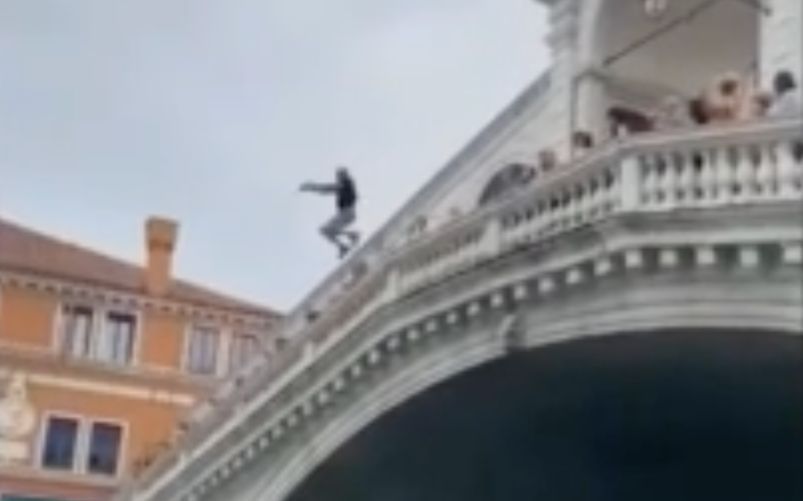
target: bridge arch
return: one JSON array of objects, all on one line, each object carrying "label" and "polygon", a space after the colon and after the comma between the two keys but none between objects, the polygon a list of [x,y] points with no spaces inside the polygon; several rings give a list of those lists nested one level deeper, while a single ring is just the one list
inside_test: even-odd
[{"label": "bridge arch", "polygon": [[[446,334],[454,339],[442,349],[416,359],[391,376],[385,377],[360,397],[360,405],[350,405],[344,414],[330,418],[324,428],[305,438],[307,442],[281,463],[281,467],[254,483],[246,494],[238,494],[236,499],[252,501],[284,501],[329,458],[361,432],[390,412],[439,384],[458,377],[462,374],[500,359],[513,350],[536,350],[563,343],[574,343],[593,338],[615,338],[627,335],[640,335],[680,329],[707,332],[713,330],[738,333],[746,329],[765,331],[770,326],[775,334],[799,338],[799,308],[790,304],[779,308],[778,297],[789,297],[789,289],[768,296],[765,301],[757,301],[759,284],[744,283],[742,290],[728,290],[728,286],[704,287],[694,292],[684,285],[659,291],[645,284],[630,284],[622,289],[612,288],[607,299],[592,291],[583,297],[575,297],[549,312],[516,317],[504,316],[489,324],[483,324],[479,334],[453,332]],[[222,489],[214,499],[231,499],[231,493]],[[700,309],[690,308],[690,303],[700,303]]]},{"label": "bridge arch", "polygon": [[[323,462],[373,422],[434,386],[510,353],[594,338],[615,340],[625,334],[678,330],[769,331],[801,336],[800,231],[798,212],[800,159],[791,147],[799,138],[799,122],[757,124],[740,131],[697,131],[666,143],[647,138],[595,157],[579,168],[416,244],[391,259],[359,289],[355,299],[329,313],[327,333],[318,343],[299,343],[279,376],[259,391],[231,395],[226,423],[210,437],[203,436],[212,426],[202,427],[186,437],[188,446],[167,459],[133,496],[135,501],[170,500],[193,501],[283,501]],[[724,191],[717,175],[688,176],[693,165],[677,164],[679,176],[662,179],[652,157],[683,159],[678,153],[701,147],[726,152],[735,169]],[[754,164],[756,157],[730,154],[744,151],[756,153],[774,168]],[[565,193],[568,199],[558,207],[543,203]]]},{"label": "bridge arch", "polygon": [[[801,362],[800,340],[770,332],[725,332],[710,330],[706,332],[661,331],[645,335],[629,335],[556,344],[516,354],[459,375],[427,391],[381,418],[347,443],[306,479],[288,501],[347,499],[354,501],[415,499],[422,501],[513,499],[524,497],[535,499],[700,499],[699,492],[712,489],[707,497],[734,499],[762,497],[797,498],[798,492],[789,492],[803,462],[792,438],[803,432],[801,407],[789,404],[803,397],[803,384],[793,377]],[[719,465],[704,478],[696,478],[687,485],[678,479],[694,477],[714,462]],[[594,485],[604,477],[606,496],[594,496]]]}]

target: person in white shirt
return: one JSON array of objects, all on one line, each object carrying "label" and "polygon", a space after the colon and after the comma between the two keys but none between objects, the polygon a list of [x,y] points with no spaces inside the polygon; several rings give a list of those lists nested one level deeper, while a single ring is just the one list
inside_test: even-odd
[{"label": "person in white shirt", "polygon": [[767,116],[773,118],[791,118],[801,115],[801,105],[797,83],[791,72],[787,71],[780,71],[775,77],[773,82],[774,92],[773,101],[768,111]]}]

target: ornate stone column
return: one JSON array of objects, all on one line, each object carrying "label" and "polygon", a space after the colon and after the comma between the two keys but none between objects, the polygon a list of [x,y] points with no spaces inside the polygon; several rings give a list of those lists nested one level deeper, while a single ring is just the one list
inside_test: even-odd
[{"label": "ornate stone column", "polygon": [[799,0],[763,0],[763,4],[769,9],[767,15],[762,15],[760,23],[760,63],[762,87],[770,88],[774,76],[778,70],[791,70],[799,82],[803,79],[803,2]]}]

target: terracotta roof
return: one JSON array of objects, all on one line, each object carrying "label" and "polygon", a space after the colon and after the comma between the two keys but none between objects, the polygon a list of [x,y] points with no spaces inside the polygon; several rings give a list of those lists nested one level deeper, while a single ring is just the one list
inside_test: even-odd
[{"label": "terracotta roof", "polygon": [[[0,218],[0,270],[14,271],[107,287],[134,293],[145,294],[143,268],[138,266],[29,229]],[[225,309],[260,315],[278,316],[277,312],[268,308],[231,297],[182,280],[173,280],[171,288],[165,299],[197,305]]]}]

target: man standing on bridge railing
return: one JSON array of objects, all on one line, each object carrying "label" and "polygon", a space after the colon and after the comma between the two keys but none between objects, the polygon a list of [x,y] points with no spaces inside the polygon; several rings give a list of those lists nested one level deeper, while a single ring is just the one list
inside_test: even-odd
[{"label": "man standing on bridge railing", "polygon": [[[304,192],[313,192],[321,194],[334,194],[336,198],[336,204],[337,212],[320,230],[323,236],[337,246],[340,258],[344,257],[348,252],[358,244],[360,236],[359,232],[347,229],[356,219],[356,211],[357,193],[355,183],[345,167],[337,167],[335,184],[306,182],[301,185],[300,190]],[[349,242],[343,242],[341,237],[346,237]]]}]

